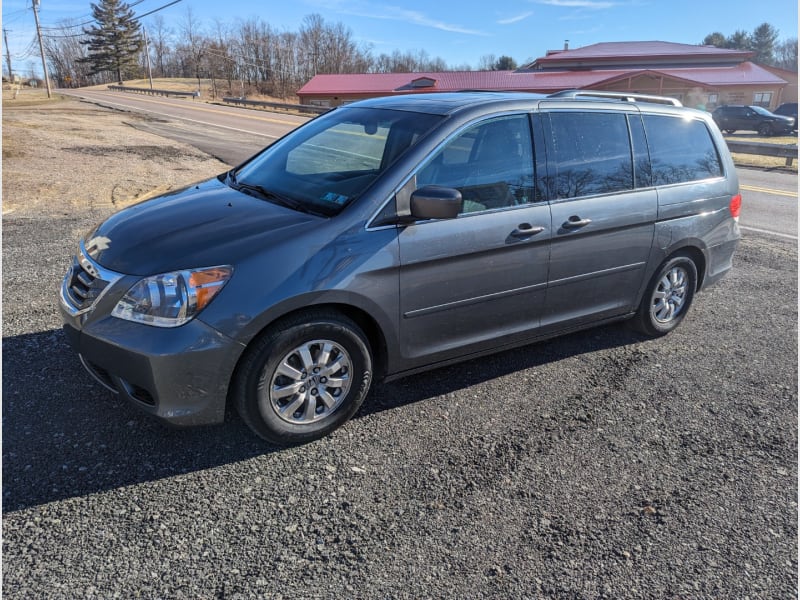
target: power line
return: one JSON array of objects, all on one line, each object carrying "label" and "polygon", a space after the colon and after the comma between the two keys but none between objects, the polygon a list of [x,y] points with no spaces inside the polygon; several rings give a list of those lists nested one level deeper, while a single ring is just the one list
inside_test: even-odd
[{"label": "power line", "polygon": [[[138,21],[144,17],[153,14],[178,3],[183,0],[174,0],[167,4],[145,13],[137,16],[132,19],[134,21]],[[79,33],[71,34],[62,34],[58,35],[52,34],[42,34],[43,37],[54,38],[66,38],[81,37],[87,35],[84,31]],[[76,25],[67,25],[62,29],[68,29],[96,22],[96,20],[92,20]],[[132,5],[137,4],[145,0],[140,0]]]},{"label": "power line", "polygon": [[173,0],[173,1],[156,9],[150,11],[134,18],[137,21],[144,17],[164,9],[168,7],[177,4],[183,0]]},{"label": "power line", "polygon": [[[80,27],[86,25],[96,22],[94,18],[88,20],[80,23],[73,24],[49,25],[43,25],[41,30],[51,30],[62,31],[65,29]],[[146,0],[137,0],[128,5],[129,7],[133,7],[145,1]],[[77,18],[87,18],[91,15],[87,15]]]}]

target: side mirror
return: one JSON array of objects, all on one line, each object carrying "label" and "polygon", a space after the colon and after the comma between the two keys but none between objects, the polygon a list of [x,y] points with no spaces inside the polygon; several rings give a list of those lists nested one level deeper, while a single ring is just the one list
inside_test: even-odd
[{"label": "side mirror", "polygon": [[418,189],[411,194],[410,203],[411,216],[418,220],[437,219],[448,219],[455,218],[461,211],[463,202],[461,192],[453,188],[432,185],[428,185]]}]

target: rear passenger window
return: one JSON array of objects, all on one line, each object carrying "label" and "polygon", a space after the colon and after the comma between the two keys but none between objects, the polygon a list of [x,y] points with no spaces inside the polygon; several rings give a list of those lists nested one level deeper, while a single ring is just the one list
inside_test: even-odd
[{"label": "rear passenger window", "polygon": [[695,181],[722,176],[722,169],[717,151],[706,125],[700,120],[687,120],[683,118],[658,115],[645,115],[643,117],[650,153],[653,185],[663,185]]},{"label": "rear passenger window", "polygon": [[555,198],[567,198],[631,190],[633,186],[633,173],[630,140],[626,118],[622,113],[582,112],[554,112],[549,114],[552,157],[549,170],[552,177],[552,192]]}]

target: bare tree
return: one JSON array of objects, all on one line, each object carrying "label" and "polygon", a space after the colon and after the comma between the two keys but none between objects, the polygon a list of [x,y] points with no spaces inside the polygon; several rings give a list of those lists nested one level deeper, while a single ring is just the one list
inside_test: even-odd
[{"label": "bare tree", "polygon": [[78,23],[73,20],[64,20],[46,35],[43,35],[43,43],[49,67],[50,76],[57,81],[59,86],[68,87],[77,87],[102,82],[103,78],[99,76],[90,75],[91,68],[85,61],[88,54],[86,45],[81,43],[86,37],[75,33],[80,31],[77,27]]},{"label": "bare tree", "polygon": [[790,38],[777,44],[775,48],[775,60],[774,65],[787,70],[797,71],[798,67],[798,38]]},{"label": "bare tree", "polygon": [[191,6],[187,6],[181,25],[181,29],[183,46],[183,50],[187,55],[188,60],[186,66],[194,75],[198,79],[198,92],[201,84],[201,73],[203,69],[203,62],[208,44],[208,40],[203,35],[201,28],[201,23],[192,10]]},{"label": "bare tree", "polygon": [[148,39],[154,59],[154,65],[157,76],[161,77],[174,76],[174,73],[170,73],[167,68],[169,58],[172,52],[171,47],[171,40],[173,33],[172,29],[166,26],[165,20],[161,14],[156,14],[150,21],[148,29]]},{"label": "bare tree", "polygon": [[494,65],[498,61],[496,55],[492,54],[487,54],[480,57],[477,69],[480,71],[486,71],[493,70]]}]

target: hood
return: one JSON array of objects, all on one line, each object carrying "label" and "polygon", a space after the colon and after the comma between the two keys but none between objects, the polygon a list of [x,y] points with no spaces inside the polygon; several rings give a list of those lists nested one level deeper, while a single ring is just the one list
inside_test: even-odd
[{"label": "hood", "polygon": [[126,275],[149,275],[182,269],[215,266],[225,264],[234,265],[242,259],[297,235],[317,223],[324,222],[323,218],[295,211],[236,191],[214,179],[137,204],[115,214],[94,230],[85,240],[86,252],[103,267]]}]

